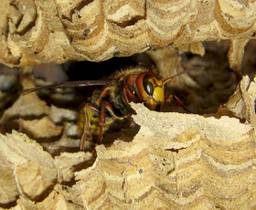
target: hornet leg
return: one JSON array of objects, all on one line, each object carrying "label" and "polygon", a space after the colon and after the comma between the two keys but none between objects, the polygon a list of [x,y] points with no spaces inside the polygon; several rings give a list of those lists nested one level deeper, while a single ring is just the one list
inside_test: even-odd
[{"label": "hornet leg", "polygon": [[80,126],[82,129],[82,134],[80,142],[80,150],[84,150],[85,148],[85,143],[90,141],[92,139],[91,122],[91,117],[92,117],[94,113],[99,114],[95,112],[97,112],[97,109],[93,104],[87,103],[84,107],[80,114],[79,128]]},{"label": "hornet leg", "polygon": [[112,105],[110,102],[102,100],[100,107],[99,125],[99,129],[98,144],[102,143],[103,136],[104,132],[104,127],[106,119],[106,112],[107,110],[111,117],[112,117],[116,120],[122,120],[130,116],[130,114],[122,116],[119,116],[114,113]]},{"label": "hornet leg", "polygon": [[173,95],[173,99],[176,101],[177,105],[181,107],[186,111],[189,113],[191,113],[191,111],[187,109],[183,103],[177,96]]}]

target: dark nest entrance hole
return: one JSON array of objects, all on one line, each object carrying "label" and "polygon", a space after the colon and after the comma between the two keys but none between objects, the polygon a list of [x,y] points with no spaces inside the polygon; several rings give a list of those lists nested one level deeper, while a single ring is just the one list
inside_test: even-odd
[{"label": "dark nest entrance hole", "polygon": [[[186,109],[174,102],[168,104],[165,110],[169,111],[188,112],[200,114],[204,114],[215,113],[220,105],[226,102],[233,93],[239,81],[239,75],[230,69],[228,63],[227,58],[228,42],[212,43],[205,43],[205,55],[201,56],[190,53],[184,53],[178,54],[180,61],[172,68],[176,68],[176,72],[171,69],[162,69],[162,71],[170,71],[174,73],[184,71],[187,73],[176,78],[174,83],[170,82],[168,90],[168,94],[173,94],[181,100]],[[68,80],[103,80],[107,78],[115,72],[139,65],[158,71],[156,64],[149,54],[145,53],[129,57],[117,58],[113,58],[109,60],[97,63],[85,61],[81,62],[70,62],[60,65],[55,65],[51,64],[38,66],[34,70],[35,76],[39,85],[44,85],[44,83],[53,83]],[[90,97],[95,89],[95,87],[86,87],[82,88],[70,89],[59,91],[55,90],[44,90],[38,93],[50,104],[52,103],[58,106],[76,108],[81,104],[85,102],[90,102]],[[134,125],[127,133],[122,127],[129,127],[131,121],[127,120],[128,124],[126,122],[120,126],[120,123],[108,132],[106,134],[104,138],[104,142],[110,142],[121,134],[123,139],[131,140],[137,132],[139,128]],[[122,132],[118,132],[120,127]]]},{"label": "dark nest entrance hole", "polygon": [[[240,75],[230,69],[228,64],[227,55],[229,45],[228,42],[208,42],[204,44],[205,48],[205,55],[201,56],[190,53],[179,53],[180,60],[178,64],[174,66],[176,70],[168,69],[160,70],[160,72],[166,71],[172,72],[171,75],[181,71],[185,71],[184,75],[177,76],[174,81],[169,83],[167,92],[176,96],[180,99],[189,112],[198,114],[204,114],[215,113],[220,105],[226,102],[233,93],[240,79]],[[159,71],[154,61],[146,52],[129,57],[113,58],[109,60],[97,63],[85,61],[81,62],[69,62],[61,65],[49,64],[37,66],[34,70],[37,85],[44,85],[69,80],[73,81],[78,80],[103,80],[111,76],[114,72],[141,65],[146,67],[155,71]],[[58,106],[65,107],[76,106],[86,101],[90,101],[90,97],[96,87],[84,87],[80,88],[61,90],[46,90],[39,91],[39,95],[45,99],[48,103],[52,103]],[[169,111],[188,112],[182,108],[179,104],[173,102],[165,109]],[[160,77],[164,76],[160,73]]]},{"label": "dark nest entrance hole", "polygon": [[[173,94],[179,98],[187,109],[192,113],[203,114],[215,113],[220,105],[226,102],[233,93],[240,79],[239,75],[230,69],[227,60],[228,42],[209,42],[204,43],[205,49],[205,55],[201,56],[190,53],[177,53],[180,59],[178,63],[173,67],[177,70],[167,69],[163,69],[159,70],[156,64],[149,54],[145,53],[123,58],[113,58],[109,60],[97,63],[93,62],[69,62],[60,65],[54,64],[45,64],[34,67],[33,72],[34,78],[33,80],[35,84],[41,86],[69,80],[100,80],[108,77],[115,72],[138,65],[142,65],[160,72],[168,71],[174,74],[180,71],[185,71],[186,73],[177,77],[174,82],[170,82],[167,90],[169,94]],[[90,101],[91,95],[96,87],[84,87],[82,88],[46,89],[36,92],[40,97],[50,105],[54,105],[58,107],[71,109],[77,111],[83,103]],[[104,143],[110,143],[115,139],[119,137],[128,141],[132,140],[134,136],[138,131],[139,127],[133,124],[129,120],[123,124],[112,128],[104,137]],[[251,44],[245,56],[242,71],[248,74],[251,70],[255,68],[255,63],[252,57],[256,48]],[[14,85],[8,85],[9,89],[1,83],[0,90],[3,95],[1,102],[9,91],[14,92],[21,88],[13,88]],[[177,111],[186,113],[187,111],[173,102],[165,109],[168,111]],[[17,98],[17,93],[11,101],[5,104],[0,104],[3,112],[14,103]],[[4,72],[0,77],[5,77]]]},{"label": "dark nest entrance hole", "polygon": [[[185,75],[177,76],[180,78],[174,78],[179,82],[169,83],[168,94],[173,94],[179,98],[190,111],[191,113],[204,114],[212,113],[216,112],[219,106],[227,101],[229,97],[234,91],[240,79],[238,74],[229,68],[227,58],[228,42],[217,43],[205,43],[206,52],[204,56],[197,55],[190,53],[184,53],[180,54],[181,59],[179,64],[173,68],[180,68],[176,71],[186,71]],[[141,65],[158,72],[157,66],[147,53],[142,53],[130,57],[120,58],[113,58],[109,60],[97,63],[85,61],[81,62],[69,62],[62,65],[48,64],[35,67],[34,72],[36,78],[36,84],[39,85],[53,84],[57,82],[61,82],[67,80],[75,81],[76,80],[103,80],[109,78],[114,72]],[[50,103],[63,107],[75,106],[85,101],[90,101],[91,93],[97,88],[93,87],[78,87],[74,92],[69,90],[46,90],[39,91],[39,95]],[[175,106],[180,106],[174,101],[167,110],[172,111],[186,112],[182,107],[175,109]],[[172,69],[164,69],[168,71],[175,73]],[[77,95],[73,96],[74,93]]]}]

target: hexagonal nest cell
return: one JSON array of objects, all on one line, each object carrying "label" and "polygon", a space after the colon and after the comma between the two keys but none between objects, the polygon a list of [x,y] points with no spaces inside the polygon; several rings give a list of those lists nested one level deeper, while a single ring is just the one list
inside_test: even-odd
[{"label": "hexagonal nest cell", "polygon": [[0,209],[152,209],[256,209],[256,197],[255,102],[256,90],[255,67],[256,2],[248,0],[168,0],[122,0],[118,1],[82,0],[1,0],[0,12],[0,115]]}]

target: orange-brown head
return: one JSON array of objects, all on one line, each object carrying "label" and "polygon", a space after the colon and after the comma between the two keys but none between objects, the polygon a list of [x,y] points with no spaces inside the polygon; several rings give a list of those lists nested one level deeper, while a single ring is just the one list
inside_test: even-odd
[{"label": "orange-brown head", "polygon": [[158,107],[157,106],[161,105],[165,103],[165,91],[164,84],[163,80],[157,78],[155,74],[150,73],[148,74],[140,75],[137,79],[137,86],[139,90],[142,101],[145,105],[147,107],[152,110],[154,110]]},{"label": "orange-brown head", "polygon": [[158,79],[156,75],[152,72],[150,71],[146,71],[148,72],[143,72],[129,76],[126,81],[126,87],[125,94],[129,102],[142,103],[147,107],[152,110],[154,110],[158,107],[165,103],[165,83],[170,79],[166,80]]}]

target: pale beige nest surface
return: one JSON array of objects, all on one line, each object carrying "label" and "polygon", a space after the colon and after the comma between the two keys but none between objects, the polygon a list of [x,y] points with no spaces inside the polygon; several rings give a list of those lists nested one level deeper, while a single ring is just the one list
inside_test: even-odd
[{"label": "pale beige nest surface", "polygon": [[[142,0],[117,1],[109,0],[105,1],[97,0],[84,1],[80,0],[19,0],[15,1],[9,0],[2,0],[0,11],[0,58],[3,63],[15,66],[22,66],[31,64],[52,62],[59,63],[72,59],[81,60],[85,59],[89,60],[100,61],[116,56],[126,56],[158,47],[163,47],[171,45],[183,48],[192,43],[200,47],[201,41],[228,39],[232,42],[229,54],[229,60],[233,68],[239,68],[244,47],[250,39],[255,37],[256,3],[252,0],[172,0],[168,1]],[[198,47],[191,47],[193,51]]]},{"label": "pale beige nest surface", "polygon": [[81,152],[75,153],[63,153],[53,158],[34,141],[22,134],[15,132],[6,136],[1,136],[0,146],[1,161],[3,166],[1,170],[1,204],[7,203],[18,202],[12,209],[133,209],[254,209],[256,204],[255,193],[256,178],[255,157],[255,135],[253,127],[248,124],[241,124],[237,119],[226,117],[218,119],[211,117],[207,118],[191,114],[167,113],[159,113],[148,110],[141,105],[136,105],[135,108],[138,114],[134,116],[134,121],[142,126],[132,142],[125,142],[117,139],[111,147],[106,147],[102,145],[96,147],[97,158],[93,165],[86,168],[92,157],[90,153]]}]

